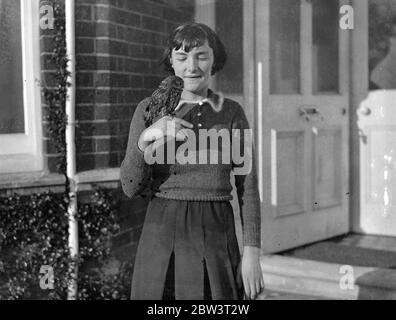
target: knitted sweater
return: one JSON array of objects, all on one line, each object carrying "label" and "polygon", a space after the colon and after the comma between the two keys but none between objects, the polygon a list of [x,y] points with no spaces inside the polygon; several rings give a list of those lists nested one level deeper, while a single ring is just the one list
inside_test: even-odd
[{"label": "knitted sweater", "polygon": [[[200,201],[232,201],[230,176],[231,170],[241,167],[243,164],[236,164],[230,155],[231,162],[222,161],[222,153],[231,151],[219,141],[217,148],[219,161],[215,163],[210,160],[210,153],[214,151],[209,143],[207,153],[208,161],[204,163],[197,158],[195,163],[191,161],[182,164],[178,161],[169,162],[166,157],[164,163],[148,164],[143,153],[138,147],[138,139],[145,128],[144,113],[150,98],[146,98],[137,106],[131,123],[128,144],[125,157],[121,165],[120,172],[121,183],[124,192],[127,196],[132,197],[142,192],[149,184],[152,191],[156,196],[170,199]],[[249,129],[249,125],[242,107],[235,101],[228,99],[222,99],[220,95],[216,94],[209,90],[208,98],[199,103],[185,103],[181,102],[176,110],[176,116],[193,124],[195,126],[191,129],[198,138],[200,129],[213,129],[217,130],[226,129],[231,133],[236,129]],[[260,247],[261,227],[260,205],[258,191],[256,174],[253,155],[250,160],[251,170],[245,174],[235,175],[235,182],[243,229],[243,245]],[[244,151],[244,135],[242,130],[240,141],[240,148]],[[175,148],[176,152],[184,142],[175,141]],[[195,151],[199,152],[199,143],[197,138]],[[163,153],[167,155],[165,144]],[[222,108],[216,111],[213,107]]]}]

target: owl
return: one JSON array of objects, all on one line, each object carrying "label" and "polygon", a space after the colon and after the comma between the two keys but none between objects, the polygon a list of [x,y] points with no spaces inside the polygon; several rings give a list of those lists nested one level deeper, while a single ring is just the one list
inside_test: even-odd
[{"label": "owl", "polygon": [[184,84],[183,80],[182,78],[172,75],[166,78],[161,82],[159,86],[153,93],[150,98],[149,103],[145,111],[145,124],[148,128],[154,121],[157,117],[161,117],[169,115],[174,116],[176,108],[180,100]]}]

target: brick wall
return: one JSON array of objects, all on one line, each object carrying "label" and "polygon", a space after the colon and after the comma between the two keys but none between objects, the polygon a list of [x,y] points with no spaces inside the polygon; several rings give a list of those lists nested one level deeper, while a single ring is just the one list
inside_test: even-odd
[{"label": "brick wall", "polygon": [[[41,85],[50,88],[54,88],[56,85],[56,80],[54,76],[56,70],[54,65],[51,60],[52,53],[53,47],[53,38],[54,34],[53,30],[49,29],[40,29],[40,49],[41,71]],[[56,164],[58,160],[53,143],[50,139],[47,127],[47,123],[44,119],[48,113],[48,106],[44,103],[44,99],[42,99],[43,130],[44,164],[50,172],[56,172]],[[40,7],[46,5],[52,5],[52,1],[40,0]]]},{"label": "brick wall", "polygon": [[162,53],[168,33],[179,23],[191,20],[193,16],[193,7],[175,7],[163,1],[133,0],[103,0],[99,1],[79,0],[77,4],[76,28],[77,78],[77,117],[79,121],[77,150],[78,154],[77,163],[77,171],[108,167],[118,167],[123,159],[126,147],[130,122],[137,103],[150,94],[165,75],[158,65],[158,60]]},{"label": "brick wall", "polygon": [[[194,10],[192,0],[182,0],[176,1],[161,0],[76,0],[76,80],[77,84],[76,101],[76,117],[78,121],[77,136],[77,171],[119,166],[124,156],[130,122],[137,103],[153,91],[165,74],[158,65],[158,60],[162,53],[168,33],[180,23],[193,20]],[[47,87],[53,84],[53,67],[49,61],[52,49],[52,30],[44,30],[41,35],[42,78]],[[56,155],[44,127],[45,155],[50,173],[55,171]],[[47,4],[48,0],[41,2]]]},{"label": "brick wall", "polygon": [[[194,13],[193,0],[76,0],[76,80],[77,84],[76,101],[76,117],[78,122],[76,143],[77,151],[77,171],[81,171],[119,166],[125,154],[129,130],[130,122],[138,102],[150,95],[165,75],[158,62],[163,51],[167,36],[172,29],[180,23],[193,20]],[[130,199],[121,194],[122,201],[119,216],[122,230],[114,239],[114,251],[120,259],[133,261],[141,231],[148,199],[140,196]],[[47,61],[51,53],[52,32],[48,30],[41,33],[42,77],[47,86],[53,84],[53,66]],[[44,139],[46,147],[45,157],[48,161],[48,168],[51,173],[55,171],[56,156],[44,124]]]}]

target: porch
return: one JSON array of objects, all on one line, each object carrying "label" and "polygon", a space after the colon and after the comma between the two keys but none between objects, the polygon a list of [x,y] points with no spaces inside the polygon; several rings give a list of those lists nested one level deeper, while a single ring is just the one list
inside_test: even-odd
[{"label": "porch", "polygon": [[352,234],[348,234],[294,249],[282,252],[276,255],[262,256],[261,263],[266,289],[257,299],[263,300],[299,300],[326,299],[349,300],[396,300],[396,237],[390,237]]}]

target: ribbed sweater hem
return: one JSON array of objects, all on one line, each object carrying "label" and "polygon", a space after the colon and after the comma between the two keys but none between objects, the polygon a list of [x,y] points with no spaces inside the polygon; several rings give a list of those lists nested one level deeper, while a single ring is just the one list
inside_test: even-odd
[{"label": "ribbed sweater hem", "polygon": [[196,201],[229,201],[233,199],[232,195],[223,195],[203,194],[197,194],[193,195],[183,194],[169,192],[163,193],[165,192],[158,192],[154,194],[157,197],[174,200]]}]

